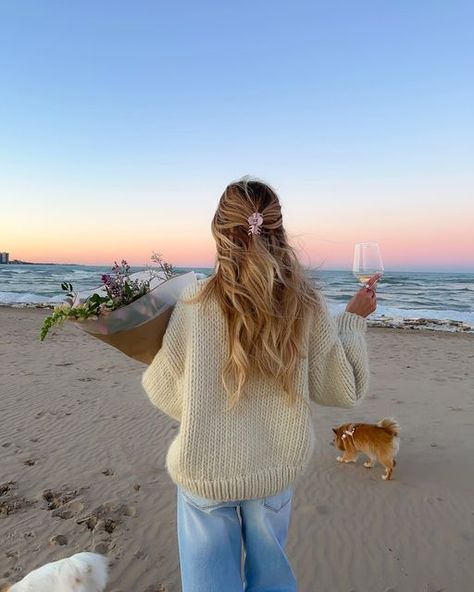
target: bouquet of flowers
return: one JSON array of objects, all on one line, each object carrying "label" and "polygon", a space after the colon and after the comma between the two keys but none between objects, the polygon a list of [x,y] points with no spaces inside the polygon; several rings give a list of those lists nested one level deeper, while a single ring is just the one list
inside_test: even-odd
[{"label": "bouquet of flowers", "polygon": [[163,336],[176,301],[186,285],[196,280],[195,272],[178,275],[170,264],[164,262],[159,254],[153,253],[152,258],[159,265],[158,270],[150,268],[146,271],[132,273],[126,260],[122,260],[120,266],[116,261],[111,274],[103,274],[101,278],[102,286],[87,293],[75,293],[71,284],[67,282],[62,282],[61,287],[66,293],[66,300],[54,308],[53,313],[44,319],[40,334],[42,342],[51,328],[56,325],[62,325],[66,320],[73,321],[75,325],[91,335],[118,349],[130,357],[147,364],[151,362],[161,346]]}]

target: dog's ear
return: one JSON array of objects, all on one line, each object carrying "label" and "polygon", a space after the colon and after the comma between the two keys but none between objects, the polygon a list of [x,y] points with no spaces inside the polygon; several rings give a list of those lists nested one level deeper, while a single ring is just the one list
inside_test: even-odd
[{"label": "dog's ear", "polygon": [[8,583],[3,583],[5,584],[0,584],[0,592],[9,592],[11,588],[12,584]]},{"label": "dog's ear", "polygon": [[336,435],[337,433],[337,429],[336,428],[332,428],[332,430]]}]

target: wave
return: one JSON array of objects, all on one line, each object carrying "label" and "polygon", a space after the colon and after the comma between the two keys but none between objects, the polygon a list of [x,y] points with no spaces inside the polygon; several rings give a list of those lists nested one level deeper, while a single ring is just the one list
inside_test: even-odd
[{"label": "wave", "polygon": [[[447,309],[409,308],[401,308],[388,306],[378,305],[376,311],[367,318],[372,319],[383,319],[390,318],[399,320],[406,319],[432,319],[448,321],[461,321],[474,326],[474,311],[462,311]],[[327,303],[332,314],[337,314],[345,310],[345,306],[333,303]]]},{"label": "wave", "polygon": [[13,292],[0,292],[0,304],[6,305],[9,304],[55,304],[63,301],[65,296],[61,295],[48,296],[43,294],[28,293],[22,292],[23,293]]},{"label": "wave", "polygon": [[62,281],[67,280],[68,277],[72,282],[76,282],[82,280],[86,280],[91,281],[96,283],[100,283],[100,275],[95,273],[87,272],[83,272],[79,271],[79,272],[74,271],[73,274],[75,275],[67,274],[63,274],[57,277],[61,277]]},{"label": "wave", "polygon": [[[399,319],[417,319],[428,318],[446,321],[459,321],[474,325],[474,274],[450,273],[391,273],[387,272],[378,283],[378,308],[369,318],[378,319],[394,318]],[[96,291],[100,284],[100,274],[111,270],[105,266],[72,266],[66,265],[44,266],[0,266],[1,289],[0,296],[0,304],[7,305],[49,304],[53,305],[64,301],[64,294],[60,288],[62,281],[71,281],[76,292]],[[350,271],[323,271],[314,274],[315,283],[322,291],[331,309],[341,311],[359,288],[358,283]],[[213,272],[213,268],[175,267],[176,271],[183,273],[193,270],[199,278],[205,278]],[[134,267],[135,271],[148,269],[148,266],[142,268]]]}]

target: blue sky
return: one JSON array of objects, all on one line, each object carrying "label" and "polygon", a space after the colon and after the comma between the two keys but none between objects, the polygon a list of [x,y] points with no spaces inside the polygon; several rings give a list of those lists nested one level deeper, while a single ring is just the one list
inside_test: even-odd
[{"label": "blue sky", "polygon": [[[22,243],[40,253],[46,235],[57,246],[63,237],[68,260],[83,262],[68,241],[67,228],[76,239],[89,230],[96,236],[106,215],[109,241],[135,245],[133,237],[122,237],[131,228],[150,239],[140,244],[144,255],[157,233],[167,240],[155,248],[166,251],[169,229],[191,230],[207,245],[197,261],[189,250],[189,264],[209,263],[209,223],[220,194],[228,182],[249,172],[271,182],[281,193],[290,231],[300,237],[317,260],[318,241],[377,239],[394,248],[390,219],[406,233],[406,241],[413,241],[418,223],[434,227],[425,240],[434,241],[444,229],[458,241],[452,261],[392,259],[392,267],[470,268],[469,257],[459,262],[457,254],[471,247],[466,219],[473,214],[474,110],[474,3],[453,1],[347,2],[113,2],[109,1],[72,3],[47,1],[0,2],[0,120],[1,198],[11,201],[2,231],[21,259]],[[43,234],[24,224],[27,211],[31,212]],[[354,220],[353,232],[339,226],[341,216]],[[97,263],[108,263],[109,251],[104,246],[104,258],[96,257]],[[411,217],[417,224],[407,228],[402,222]]]}]

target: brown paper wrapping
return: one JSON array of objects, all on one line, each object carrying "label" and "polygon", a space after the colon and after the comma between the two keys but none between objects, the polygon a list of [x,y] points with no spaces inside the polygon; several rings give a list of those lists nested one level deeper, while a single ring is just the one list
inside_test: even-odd
[{"label": "brown paper wrapping", "polygon": [[150,364],[161,347],[164,334],[174,306],[159,316],[135,328],[117,332],[111,335],[107,335],[88,333],[117,349],[126,355],[136,360],[148,365]]},{"label": "brown paper wrapping", "polygon": [[[110,345],[133,359],[149,365],[161,347],[163,338],[174,307],[184,287],[198,278],[193,271],[161,282],[151,289],[148,293],[129,305],[98,317],[73,323],[78,327],[92,336]],[[132,274],[132,278],[139,274]],[[79,297],[76,302],[81,302]]]}]

